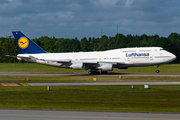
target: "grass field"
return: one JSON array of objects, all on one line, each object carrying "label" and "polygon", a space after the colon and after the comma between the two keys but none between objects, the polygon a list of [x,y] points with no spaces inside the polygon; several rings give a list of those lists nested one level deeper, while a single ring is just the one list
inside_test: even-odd
[{"label": "grass field", "polygon": [[179,86],[150,86],[150,89],[144,89],[143,86],[135,86],[136,90],[131,90],[131,86],[67,86],[51,87],[51,91],[46,91],[46,87],[34,87],[36,86],[26,87],[23,86],[19,87],[1,87],[0,92],[1,92],[0,107],[2,109],[39,109],[46,110],[50,109],[57,110],[71,110],[94,111],[110,111],[133,112],[152,112],[175,113],[180,113],[180,101],[179,103],[180,97],[179,95],[180,91]]},{"label": "grass field", "polygon": [[[38,72],[55,73],[86,73],[89,71],[78,70],[74,70],[70,69],[60,68],[49,66],[37,64],[31,63],[0,63],[0,72]],[[156,66],[150,66],[148,67],[131,67],[128,69],[114,69],[114,71],[112,72],[119,73],[155,73],[156,69],[157,69]],[[160,66],[161,73],[180,73],[180,64],[168,64]]]},{"label": "grass field", "polygon": [[[48,91],[46,86],[42,87],[30,86],[9,87],[5,87],[1,86],[0,89],[1,96],[0,99],[0,109],[37,109],[46,110],[50,109],[57,110],[72,110],[95,111],[110,111],[133,112],[147,112],[170,113],[180,113],[180,85],[167,85],[157,86],[159,85],[150,86],[149,85],[150,89],[144,89],[143,86],[133,86],[137,89],[133,90],[132,91],[131,86],[124,86],[119,86],[50,86],[52,91]],[[35,64],[25,63],[27,64],[0,64],[0,72],[35,72],[58,73],[74,73],[81,72],[79,73],[88,72],[82,70],[76,71],[69,69],[65,69]],[[94,82],[92,76],[34,76],[28,77],[29,79],[28,83],[42,82],[51,82],[55,83],[62,82]],[[121,82],[158,81],[180,81],[180,77],[123,77],[123,79],[119,79],[118,77],[96,77],[98,82]],[[156,69],[156,66],[152,66],[150,67],[142,67],[130,68],[126,70],[122,70],[116,69],[112,72],[119,73],[154,73]],[[0,76],[0,83],[18,83],[25,82],[25,77],[19,76]],[[160,67],[161,73],[180,73],[180,65],[172,64],[167,64]]]}]

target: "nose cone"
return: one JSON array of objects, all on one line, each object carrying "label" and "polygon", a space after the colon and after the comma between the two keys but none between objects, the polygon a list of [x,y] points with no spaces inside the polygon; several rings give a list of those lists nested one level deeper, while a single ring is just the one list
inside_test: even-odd
[{"label": "nose cone", "polygon": [[173,54],[171,55],[172,61],[176,59],[176,56]]},{"label": "nose cone", "polygon": [[162,53],[162,57],[164,58],[165,63],[167,63],[171,62],[176,59],[176,56],[173,54],[167,51],[166,51]]},{"label": "nose cone", "polygon": [[176,59],[176,56],[174,54],[170,53],[169,54],[170,57],[169,60],[167,58],[167,62],[171,62]]}]

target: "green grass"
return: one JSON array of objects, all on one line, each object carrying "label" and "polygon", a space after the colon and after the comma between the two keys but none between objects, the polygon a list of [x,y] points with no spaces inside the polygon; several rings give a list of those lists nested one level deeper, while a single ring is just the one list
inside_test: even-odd
[{"label": "green grass", "polygon": [[33,86],[29,87],[1,87],[0,92],[1,92],[0,107],[2,109],[41,109],[45,110],[51,108],[55,110],[72,110],[95,111],[110,111],[133,112],[151,112],[176,113],[180,113],[180,101],[179,103],[180,98],[179,93],[180,95],[180,90],[178,84],[173,86],[150,86],[150,89],[144,89],[143,86],[134,86],[137,90],[131,90],[131,86],[65,86],[51,87],[51,91],[46,91],[46,87],[37,87]]},{"label": "green grass", "polygon": [[71,73],[75,72],[76,73],[80,72],[81,73],[85,71],[81,70],[77,70],[75,71],[71,69],[68,69],[55,67],[44,65],[32,63],[0,63],[0,72],[40,72],[53,73],[57,73],[61,72],[66,73]]},{"label": "green grass", "polygon": [[[180,81],[180,77],[124,77],[121,79],[120,80],[118,76],[112,77],[105,77],[83,76],[26,76],[28,77],[28,81],[25,81],[25,78],[27,77],[21,76],[0,76],[0,83],[72,83],[83,82],[87,83],[96,82],[167,82]],[[96,81],[93,81],[93,78],[96,78]]]},{"label": "green grass", "polygon": [[[89,71],[78,70],[74,70],[70,69],[60,68],[49,66],[37,64],[31,63],[0,63],[0,72],[38,72],[55,73],[86,73]],[[157,69],[156,66],[150,66],[148,67],[131,67],[128,69],[114,69],[114,71],[112,72],[119,73],[155,73],[156,69]],[[178,64],[168,64],[160,66],[161,73],[180,73],[180,65]]]},{"label": "green grass", "polygon": [[[0,100],[0,109],[38,109],[45,110],[49,109],[58,110],[72,110],[95,111],[110,111],[133,112],[149,112],[172,113],[180,113],[180,85],[166,85],[158,86],[154,86],[150,86],[150,89],[144,89],[143,86],[134,86],[137,90],[131,90],[131,86],[54,86],[50,87],[52,91],[46,91],[46,86],[42,87],[31,86],[7,87],[0,86],[0,91],[1,95]],[[58,68],[54,67],[36,64],[31,63],[15,64],[8,63],[10,64],[0,63],[0,72],[34,72],[57,73],[87,73],[87,71]],[[29,79],[28,83],[39,83],[47,82],[51,83],[66,82],[95,82],[93,80],[94,76],[31,76],[27,76]],[[123,79],[119,79],[118,76],[112,77],[103,77],[99,76],[101,77],[96,77],[98,82],[134,82],[161,81],[180,81],[180,77],[123,77]],[[140,67],[130,68],[126,70],[116,69],[112,72],[119,73],[155,73],[156,66],[152,66],[150,67]],[[0,83],[17,83],[26,82],[25,77],[21,76],[0,76]],[[180,73],[180,65],[176,64],[167,64],[160,67],[161,73]]]}]

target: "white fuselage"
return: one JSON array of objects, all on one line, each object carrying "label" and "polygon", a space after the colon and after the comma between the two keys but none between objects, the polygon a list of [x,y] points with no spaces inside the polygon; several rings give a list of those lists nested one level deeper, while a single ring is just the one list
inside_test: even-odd
[{"label": "white fuselage", "polygon": [[[73,64],[87,64],[93,65],[93,63],[95,68],[97,69],[101,67],[101,64],[112,64],[114,68],[123,68],[130,67],[145,66],[158,65],[166,63],[173,61],[176,57],[175,55],[167,51],[160,47],[142,47],[140,48],[126,48],[110,50],[105,51],[91,52],[81,52],[61,53],[51,53],[31,54],[20,54],[17,56],[22,57],[29,57],[31,56],[35,59],[27,59],[19,58],[17,59],[21,60],[38,63],[43,64],[60,67],[72,67]],[[96,64],[101,63],[100,66]]]}]

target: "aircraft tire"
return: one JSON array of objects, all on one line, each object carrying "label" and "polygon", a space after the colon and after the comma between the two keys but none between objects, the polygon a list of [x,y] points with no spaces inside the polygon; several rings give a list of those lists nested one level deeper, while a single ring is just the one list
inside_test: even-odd
[{"label": "aircraft tire", "polygon": [[88,71],[88,74],[91,75],[92,73],[92,71]]},{"label": "aircraft tire", "polygon": [[161,70],[156,70],[156,73],[159,73],[160,71]]},{"label": "aircraft tire", "polygon": [[100,72],[96,71],[88,71],[89,76],[90,75],[95,74],[100,74]]}]

